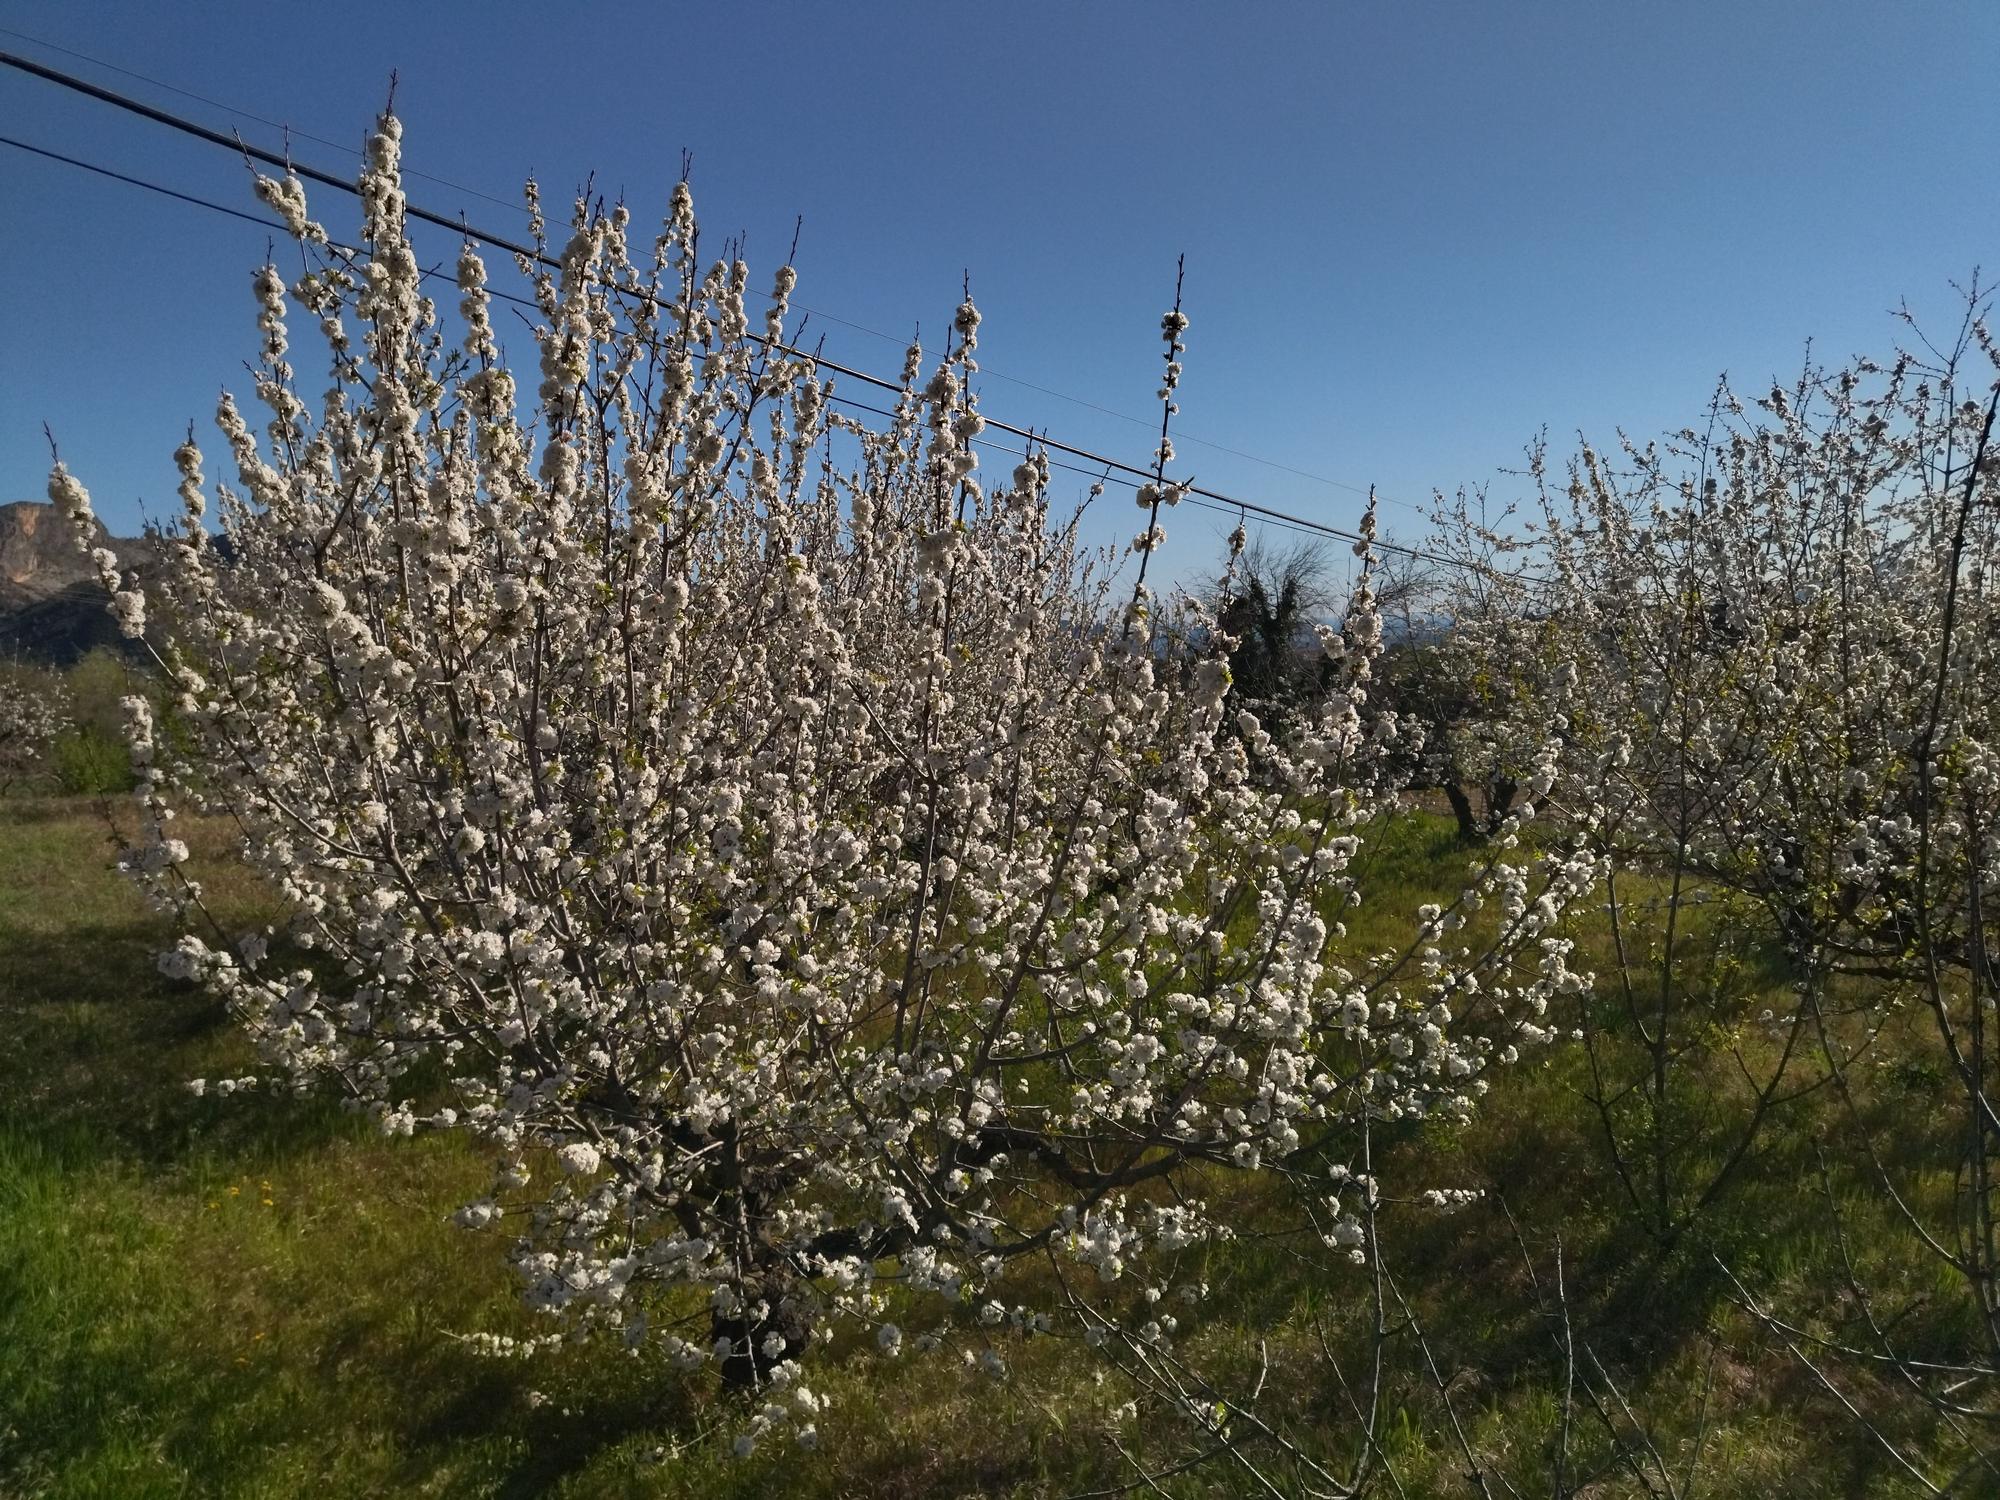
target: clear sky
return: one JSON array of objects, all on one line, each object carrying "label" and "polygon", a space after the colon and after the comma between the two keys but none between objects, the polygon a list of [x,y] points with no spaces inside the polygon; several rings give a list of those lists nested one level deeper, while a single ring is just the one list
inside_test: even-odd
[{"label": "clear sky", "polygon": [[[1694,418],[1722,370],[1751,386],[1797,370],[1807,338],[1835,358],[1890,345],[1898,299],[1942,322],[1974,267],[2000,270],[2000,7],[1990,0],[1796,3],[933,3],[285,4],[0,0],[0,26],[329,140],[358,145],[396,69],[408,167],[511,202],[530,172],[557,206],[590,173],[647,219],[662,211],[686,148],[707,243],[741,232],[762,286],[802,217],[800,302],[896,338],[943,329],[967,273],[981,308],[986,411],[1139,462],[1153,443],[1145,427],[1039,389],[1154,421],[1160,316],[1184,251],[1189,329],[1180,465],[1214,488],[1348,526],[1370,482],[1399,502],[1486,480],[1500,497],[1534,433],[1649,436]],[[192,417],[208,436],[215,395],[256,349],[249,279],[264,231],[0,147],[0,500],[43,494],[47,424],[117,530],[172,499],[171,449]],[[0,133],[254,210],[241,161],[19,74],[0,69]],[[0,44],[269,146],[276,130],[9,34]],[[1205,572],[1231,521],[1183,511],[1169,519],[1171,569]],[[519,209],[413,176],[413,201],[517,233]],[[897,343],[819,319],[831,357],[893,374]],[[345,173],[353,153],[294,136],[298,159]],[[354,215],[324,189],[314,207],[337,233]],[[1391,504],[1384,526],[1414,538],[1418,518]],[[448,266],[452,237],[434,231],[419,246]],[[1318,479],[1201,446],[1205,438]],[[1138,514],[1123,501],[1110,518],[1128,535]]]}]

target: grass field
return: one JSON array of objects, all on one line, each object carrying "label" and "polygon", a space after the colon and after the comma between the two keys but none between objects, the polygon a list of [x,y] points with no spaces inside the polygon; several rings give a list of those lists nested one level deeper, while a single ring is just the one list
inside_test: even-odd
[{"label": "grass field", "polygon": [[[163,931],[115,871],[103,818],[80,801],[0,802],[0,1496],[1064,1495],[1133,1481],[1117,1446],[1164,1465],[1185,1449],[1164,1418],[1116,1425],[1126,1391],[1059,1339],[1023,1344],[1003,1385],[967,1373],[956,1356],[837,1354],[817,1384],[831,1399],[821,1451],[725,1456],[731,1412],[707,1385],[685,1386],[646,1354],[593,1343],[518,1362],[476,1356],[457,1334],[534,1332],[493,1240],[451,1228],[446,1214],[485,1187],[488,1164],[458,1138],[390,1141],[323,1101],[191,1095],[184,1080],[244,1071],[248,1050],[215,1003],[153,967]],[[1488,1200],[1453,1216],[1401,1215],[1390,1228],[1391,1262],[1472,1446],[1525,1494],[1545,1494],[1566,1379],[1551,1303],[1530,1285],[1524,1250],[1547,1292],[1560,1253],[1573,1330],[1622,1397],[1605,1420],[1575,1411],[1568,1464],[1597,1497],[1648,1492],[1617,1454],[1653,1451],[1675,1483],[1696,1459],[1704,1497],[1903,1494],[1907,1482],[1881,1451],[1731,1299],[1716,1254],[1765,1295],[1839,1332],[1841,1245],[1910,1304],[1903,1327],[1918,1347],[1947,1351],[1970,1333],[1949,1289],[1856,1192],[1840,1238],[1816,1191],[1816,1147],[1837,1124],[1822,1090],[1791,1104],[1695,1226],[1666,1245],[1639,1226],[1600,1146],[1601,1121],[1580,1100],[1580,1048],[1502,1078],[1484,1115],[1466,1131],[1411,1130],[1388,1147],[1427,1178],[1489,1187]],[[1224,1368],[1249,1372],[1263,1339],[1271,1402],[1331,1461],[1354,1452],[1327,1352],[1358,1369],[1370,1316],[1361,1272],[1308,1268],[1283,1245],[1250,1239],[1213,1262],[1214,1298],[1185,1347]],[[1412,1336],[1392,1343],[1383,1451],[1409,1495],[1470,1494],[1436,1383]],[[1692,1178],[1723,1151],[1742,1086],[1720,1070],[1687,1077],[1682,1158]],[[1455,857],[1443,821],[1412,814],[1378,871],[1406,893],[1448,879]],[[233,870],[219,829],[191,836],[213,900],[246,927],[267,917],[262,893]],[[1910,1121],[1910,1150],[1922,1144],[1926,1074],[1914,1053],[1884,1068],[1869,1107]],[[1948,1470],[1952,1445],[1870,1382],[1847,1391],[1894,1435]],[[1160,1483],[1170,1495],[1261,1493],[1241,1471],[1214,1465]],[[1254,1225],[1255,1190],[1231,1180],[1214,1186]],[[1738,984],[1746,1014],[1775,973]]]}]

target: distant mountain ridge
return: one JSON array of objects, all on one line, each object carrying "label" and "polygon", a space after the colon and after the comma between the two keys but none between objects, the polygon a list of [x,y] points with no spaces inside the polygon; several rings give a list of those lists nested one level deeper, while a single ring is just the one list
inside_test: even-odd
[{"label": "distant mountain ridge", "polygon": [[[89,559],[75,548],[64,523],[51,504],[32,501],[0,503],[0,659],[16,658],[65,667],[100,644],[128,652],[133,644],[122,637],[108,614],[104,592]],[[113,537],[100,526],[97,543],[115,552],[123,569],[144,569],[151,563],[151,546],[142,539]]]}]

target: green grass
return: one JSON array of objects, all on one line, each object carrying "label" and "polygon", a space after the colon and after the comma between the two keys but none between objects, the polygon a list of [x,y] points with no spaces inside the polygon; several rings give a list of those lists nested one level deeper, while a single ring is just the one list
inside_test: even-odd
[{"label": "green grass", "polygon": [[[999,1386],[964,1372],[956,1356],[836,1354],[814,1381],[831,1399],[821,1453],[775,1450],[740,1463],[723,1455],[733,1413],[707,1384],[685,1385],[644,1354],[593,1343],[518,1362],[477,1357],[454,1334],[540,1332],[519,1305],[497,1241],[451,1229],[445,1216],[489,1181],[476,1145],[453,1136],[389,1142],[327,1101],[191,1095],[184,1080],[245,1071],[248,1049],[215,1003],[153,967],[165,932],[113,869],[105,824],[81,801],[0,802],[0,1496],[1059,1495],[1132,1479],[1107,1437],[1110,1411],[1130,1394],[1061,1340],[1036,1340],[1013,1350],[1014,1379]],[[1696,1230],[1669,1247],[1647,1237],[1607,1165],[1577,1050],[1567,1047],[1502,1076],[1473,1127],[1385,1132],[1386,1178],[1489,1187],[1489,1201],[1451,1216],[1395,1211],[1390,1259],[1477,1449],[1528,1494],[1547,1493],[1547,1455],[1561,1421],[1562,1369],[1499,1200],[1512,1208],[1545,1283],[1554,1276],[1558,1228],[1571,1315],[1673,1466],[1705,1432],[1704,1496],[1902,1494],[1888,1462],[1730,1302],[1709,1251],[1829,1333],[1845,1328],[1830,1271],[1838,1252],[1813,1182],[1814,1141],[1837,1122],[1823,1095],[1796,1105]],[[1272,1187],[1222,1174],[1204,1186],[1248,1234],[1205,1266],[1214,1294],[1182,1346],[1215,1369],[1251,1378],[1262,1340],[1269,1407],[1329,1459],[1352,1454],[1352,1433],[1320,1339],[1352,1376],[1367,1358],[1368,1274],[1259,1236]],[[1384,1444],[1410,1495],[1469,1494],[1439,1399],[1410,1337],[1391,1346]],[[1872,1281],[1925,1299],[1902,1325],[1914,1348],[1950,1352],[1972,1338],[1962,1305],[1852,1181],[1850,1235]],[[1370,906],[1354,924],[1359,943],[1394,930],[1386,915],[1453,889],[1463,860],[1442,820],[1412,816],[1370,856]],[[268,920],[265,896],[232,867],[220,828],[190,834],[212,901],[232,924]],[[1577,1415],[1571,1473],[1601,1472],[1593,1496],[1640,1494],[1599,1423]],[[1912,1044],[1880,1071],[1872,1108],[1911,1117],[1938,1083]],[[1875,1386],[1855,1393],[1912,1449],[1947,1462],[1950,1444]],[[1255,1493],[1240,1473],[1215,1465],[1162,1483],[1175,1496]],[[1183,1451],[1177,1430],[1157,1418],[1122,1430],[1126,1445],[1164,1463]],[[1725,1123],[1735,1095],[1722,1072],[1691,1077],[1689,1099]],[[1751,1005],[1782,973],[1750,964],[1736,1003]],[[1684,1146],[1693,1171],[1712,1147],[1693,1125]],[[1922,1127],[1903,1142],[1912,1166],[1925,1160]]]}]

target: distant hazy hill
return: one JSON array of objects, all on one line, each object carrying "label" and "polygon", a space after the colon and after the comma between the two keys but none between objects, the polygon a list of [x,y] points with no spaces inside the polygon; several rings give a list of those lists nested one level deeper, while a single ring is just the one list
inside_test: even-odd
[{"label": "distant hazy hill", "polygon": [[[98,645],[129,649],[106,611],[104,592],[88,559],[78,552],[51,504],[24,501],[0,504],[0,658],[18,657],[65,666]],[[151,555],[145,541],[112,537],[100,530],[99,542],[117,554],[124,568],[143,568]]]}]

